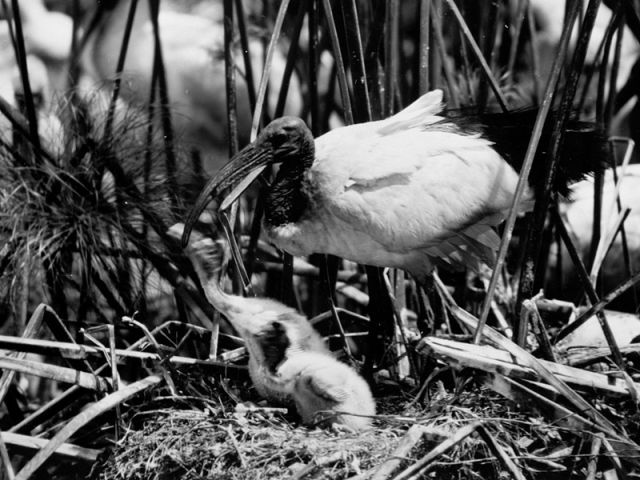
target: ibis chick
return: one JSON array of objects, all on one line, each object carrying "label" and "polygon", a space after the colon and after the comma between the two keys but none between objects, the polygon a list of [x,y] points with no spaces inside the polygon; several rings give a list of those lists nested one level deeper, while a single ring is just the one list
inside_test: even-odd
[{"label": "ibis chick", "polygon": [[[271,402],[289,405],[293,404],[290,392],[286,390],[283,382],[276,378],[276,367],[286,359],[302,352],[317,352],[330,356],[329,351],[320,335],[314,329],[307,319],[292,308],[274,300],[263,298],[247,298],[225,293],[219,285],[219,275],[226,263],[226,243],[221,240],[215,241],[195,231],[193,237],[185,250],[195,269],[207,299],[213,307],[225,316],[245,341],[249,356],[248,366],[251,379],[258,393]],[[170,227],[169,234],[180,239],[184,228],[181,223]]]},{"label": "ibis chick", "polygon": [[367,382],[349,366],[326,354],[315,352],[302,352],[287,358],[276,371],[285,385],[285,389],[293,398],[297,410],[304,424],[326,427],[338,424],[357,431],[369,428],[371,424],[371,416],[375,415],[375,403]]}]

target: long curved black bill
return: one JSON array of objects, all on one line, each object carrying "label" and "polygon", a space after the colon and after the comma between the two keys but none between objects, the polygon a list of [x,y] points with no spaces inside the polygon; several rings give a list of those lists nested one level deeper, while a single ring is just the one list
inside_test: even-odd
[{"label": "long curved black bill", "polygon": [[229,189],[231,189],[230,193],[225,197],[219,205],[221,210],[225,209],[243,193],[272,160],[273,156],[271,149],[262,148],[254,143],[249,145],[239,152],[208,182],[200,193],[185,222],[182,238],[182,244],[183,248],[187,246],[192,229],[200,216],[210,201],[216,198]]}]

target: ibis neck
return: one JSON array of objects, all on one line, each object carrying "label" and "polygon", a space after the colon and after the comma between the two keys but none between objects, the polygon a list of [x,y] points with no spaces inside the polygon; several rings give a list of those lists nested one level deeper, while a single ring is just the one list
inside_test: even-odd
[{"label": "ibis neck", "polygon": [[237,297],[224,292],[220,285],[220,274],[222,267],[210,259],[202,255],[191,255],[192,262],[193,266],[202,286],[205,296],[211,305],[218,311],[228,316],[239,311],[237,299],[242,297]]},{"label": "ibis neck", "polygon": [[306,177],[306,173],[313,163],[313,150],[305,156],[303,161],[287,162],[282,164],[274,182],[267,195],[266,202],[265,217],[267,225],[276,226],[297,222],[303,216],[309,205],[309,201],[308,194],[305,190],[304,185]]},{"label": "ibis neck", "polygon": [[202,286],[205,296],[208,301],[214,308],[225,316],[232,324],[240,315],[240,317],[247,312],[247,299],[243,297],[226,293],[221,286],[220,274],[224,268],[207,258],[201,257],[192,257],[192,263]]},{"label": "ibis neck", "polygon": [[217,310],[225,314],[226,314],[233,310],[234,305],[233,298],[231,295],[225,293],[220,286],[220,279],[217,278],[217,275],[208,275],[201,266],[194,264],[194,267],[198,276],[206,297],[210,304]]}]

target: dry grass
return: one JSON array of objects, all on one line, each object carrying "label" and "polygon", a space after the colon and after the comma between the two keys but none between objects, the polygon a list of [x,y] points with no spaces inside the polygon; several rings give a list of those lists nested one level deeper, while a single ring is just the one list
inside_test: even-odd
[{"label": "dry grass", "polygon": [[[155,399],[135,407],[127,416],[127,428],[107,459],[94,467],[92,478],[104,480],[165,479],[281,479],[324,478],[329,479],[370,478],[384,462],[394,458],[393,453],[411,425],[420,425],[428,432],[400,462],[394,476],[420,459],[432,449],[462,428],[479,421],[521,469],[532,479],[566,479],[571,468],[579,478],[586,470],[589,458],[584,447],[574,450],[576,445],[589,445],[594,437],[590,432],[575,432],[561,427],[530,410],[528,405],[517,405],[472,382],[456,395],[446,391],[441,382],[437,382],[432,390],[431,400],[424,404],[414,402],[410,392],[395,386],[392,393],[378,395],[379,413],[371,430],[356,434],[345,431],[328,431],[300,426],[291,414],[275,413],[249,403],[236,404],[218,387],[219,394],[201,402],[187,399]],[[480,437],[475,433],[435,460],[424,478],[502,479],[509,474]],[[622,419],[630,405],[616,405],[617,410],[609,403],[607,407],[609,415]],[[631,414],[624,421],[626,429],[638,431],[638,416]],[[605,455],[601,461],[602,469],[608,464]],[[192,385],[200,381],[192,378]]]}]

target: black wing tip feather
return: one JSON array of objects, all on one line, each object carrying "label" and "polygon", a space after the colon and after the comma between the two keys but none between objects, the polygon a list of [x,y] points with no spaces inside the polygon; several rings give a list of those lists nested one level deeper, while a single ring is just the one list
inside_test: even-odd
[{"label": "black wing tip feather", "polygon": [[[534,107],[516,110],[506,113],[495,113],[479,114],[472,110],[456,110],[447,112],[447,118],[457,124],[462,131],[469,133],[481,133],[494,144],[495,150],[511,165],[518,171],[521,169],[537,115],[538,109]],[[553,189],[564,196],[569,193],[571,184],[604,169],[609,165],[610,151],[607,134],[597,122],[590,122],[570,120],[567,124],[559,156]],[[530,184],[534,187],[540,187],[544,182],[549,163],[548,154],[553,127],[555,123],[555,114],[551,114],[545,125],[529,178]]]},{"label": "black wing tip feather", "polygon": [[602,172],[610,166],[611,149],[606,131],[595,123],[574,121],[568,124],[564,140],[557,174],[558,192],[566,195],[569,191],[570,184],[574,183],[598,172]]}]

